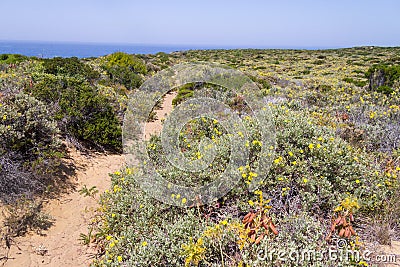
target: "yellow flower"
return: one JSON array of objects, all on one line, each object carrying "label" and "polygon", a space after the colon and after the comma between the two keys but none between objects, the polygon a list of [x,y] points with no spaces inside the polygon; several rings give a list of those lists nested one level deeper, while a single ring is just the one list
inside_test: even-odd
[{"label": "yellow flower", "polygon": [[307,177],[306,179],[305,177],[303,180],[304,183],[307,183],[308,181]]},{"label": "yellow flower", "polygon": [[254,202],[251,200],[248,201],[248,202],[250,206],[254,206]]},{"label": "yellow flower", "polygon": [[108,241],[112,239],[112,236],[108,235],[106,238],[107,241],[108,239]]},{"label": "yellow flower", "polygon": [[291,161],[292,165],[296,165],[297,163],[297,161],[293,161],[292,163]]},{"label": "yellow flower", "polygon": [[360,180],[356,179],[358,180],[354,181],[358,184],[360,183]]},{"label": "yellow flower", "polygon": [[119,176],[120,175],[122,174],[118,171],[117,170],[114,174]]},{"label": "yellow flower", "polygon": [[371,112],[369,116],[370,118],[371,119],[375,118],[376,114],[376,112]]},{"label": "yellow flower", "polygon": [[144,247],[147,246],[148,243],[145,241],[143,241],[141,245]]},{"label": "yellow flower", "polygon": [[118,262],[122,262],[123,260],[122,256],[118,256],[117,258]]},{"label": "yellow flower", "polygon": [[288,152],[288,155],[292,157],[294,155],[293,152],[289,151],[291,152]]},{"label": "yellow flower", "polygon": [[223,220],[222,222],[221,220],[221,224],[225,226],[229,223],[225,220]]},{"label": "yellow flower", "polygon": [[257,145],[261,147],[262,146],[262,142],[258,140],[253,140],[252,143],[253,145]]},{"label": "yellow flower", "polygon": [[310,143],[308,147],[310,148],[308,149],[313,149],[314,148],[314,144]]},{"label": "yellow flower", "polygon": [[262,195],[262,191],[261,190],[257,190],[253,192],[255,193],[254,194],[258,195]]},{"label": "yellow flower", "polygon": [[187,200],[186,198],[182,198],[182,204],[184,204],[188,201]]},{"label": "yellow flower", "polygon": [[278,158],[274,160],[275,165],[276,164],[280,163],[283,159],[280,155]]},{"label": "yellow flower", "polygon": [[7,115],[3,115],[3,120],[6,120],[7,119]]},{"label": "yellow flower", "polygon": [[109,247],[112,248],[115,246],[115,242],[113,242],[109,244]]},{"label": "yellow flower", "polygon": [[337,212],[342,211],[343,207],[342,209],[342,206],[338,205],[340,206],[336,207],[334,211]]},{"label": "yellow flower", "polygon": [[249,178],[257,177],[258,175],[258,174],[253,172],[249,172]]},{"label": "yellow flower", "polygon": [[238,135],[243,138],[244,136],[244,134],[240,131],[239,130]]}]

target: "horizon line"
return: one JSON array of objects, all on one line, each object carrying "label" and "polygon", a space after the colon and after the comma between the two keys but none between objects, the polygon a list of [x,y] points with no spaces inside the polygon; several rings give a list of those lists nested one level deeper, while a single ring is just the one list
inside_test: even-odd
[{"label": "horizon line", "polygon": [[93,41],[63,41],[57,40],[53,41],[47,40],[6,40],[0,39],[1,43],[11,42],[22,43],[65,44],[90,45],[112,45],[135,46],[164,47],[171,47],[192,48],[201,50],[201,48],[206,49],[216,49],[214,50],[223,49],[294,49],[317,50],[342,49],[369,47],[395,48],[400,46],[384,45],[373,45],[369,44],[355,45],[334,45],[330,46],[322,45],[272,45],[250,44],[239,44],[235,45],[229,44],[196,44],[180,43],[182,44],[174,43],[144,43],[122,42],[115,42]]}]

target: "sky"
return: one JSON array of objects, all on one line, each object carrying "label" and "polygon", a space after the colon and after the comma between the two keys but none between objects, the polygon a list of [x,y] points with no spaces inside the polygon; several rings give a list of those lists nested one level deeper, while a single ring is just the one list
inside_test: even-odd
[{"label": "sky", "polygon": [[396,0],[278,0],[191,0],[182,1],[178,0],[63,0],[0,0],[0,40],[7,41],[15,40],[38,41],[112,43],[171,45],[190,45],[232,47],[250,47],[261,48],[276,47],[280,48],[301,47],[314,47],[329,48],[371,45],[384,46],[400,46],[400,22],[399,17],[400,1]]}]

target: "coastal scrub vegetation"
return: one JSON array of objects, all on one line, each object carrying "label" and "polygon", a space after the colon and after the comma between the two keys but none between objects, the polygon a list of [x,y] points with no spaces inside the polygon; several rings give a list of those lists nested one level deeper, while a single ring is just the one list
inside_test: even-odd
[{"label": "coastal scrub vegetation", "polygon": [[[93,238],[84,243],[95,242],[98,250],[92,266],[338,266],[338,261],[326,258],[321,260],[307,259],[300,262],[287,258],[269,257],[266,251],[325,251],[334,244],[337,238],[345,240],[344,249],[353,249],[361,252],[374,242],[384,244],[400,239],[400,197],[399,193],[400,157],[400,93],[399,48],[360,47],[345,49],[323,50],[202,50],[150,55],[130,55],[120,52],[98,58],[86,59],[68,58],[40,59],[28,58],[12,64],[0,58],[1,107],[0,196],[3,202],[47,193],[45,188],[64,155],[62,141],[71,140],[83,149],[121,151],[121,125],[128,98],[144,80],[160,70],[178,63],[198,61],[220,63],[242,71],[258,85],[262,97],[271,108],[276,128],[276,146],[268,147],[274,154],[272,166],[262,185],[255,191],[248,191],[249,184],[256,176],[256,159],[240,167],[240,183],[225,196],[208,205],[197,205],[187,208],[170,206],[152,198],[142,191],[135,180],[142,175],[138,168],[124,168],[112,174],[112,187],[101,195],[97,216],[88,228]],[[229,138],[219,123],[208,118],[197,118],[184,127],[180,136],[181,149],[187,158],[197,159],[203,156],[195,145],[205,135],[218,146],[218,156],[207,171],[198,174],[187,173],[168,164],[159,136],[153,136],[147,143],[148,154],[160,173],[168,180],[190,186],[215,180],[225,167],[229,156]],[[245,111],[238,95],[226,100],[229,106],[239,113],[250,138],[246,145],[255,159],[263,144],[257,134],[257,125]],[[177,89],[177,95],[173,101],[175,106],[192,97],[202,84],[188,84]],[[341,266],[374,266],[373,262],[351,258]],[[186,203],[187,199],[175,193],[171,198],[180,203]]]}]

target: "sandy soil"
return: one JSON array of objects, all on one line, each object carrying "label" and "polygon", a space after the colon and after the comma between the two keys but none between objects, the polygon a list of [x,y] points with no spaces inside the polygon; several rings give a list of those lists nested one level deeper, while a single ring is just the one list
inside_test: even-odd
[{"label": "sandy soil", "polygon": [[168,114],[170,114],[173,108],[172,104],[172,100],[176,97],[177,93],[175,92],[169,92],[169,93],[165,95],[161,108],[161,109],[155,111],[157,115],[157,119],[155,121],[146,123],[144,130],[144,138],[145,140],[149,140],[150,136],[156,134],[160,134],[162,130],[163,126],[162,121],[166,118]]},{"label": "sandy soil", "polygon": [[[14,244],[11,248],[8,254],[9,259],[4,266],[9,267],[21,267],[52,266],[56,267],[69,266],[89,266],[94,249],[90,247],[83,246],[79,239],[81,233],[87,234],[90,221],[98,204],[98,200],[93,198],[80,195],[78,191],[85,185],[89,188],[96,186],[100,193],[111,187],[111,179],[107,174],[116,171],[122,167],[124,159],[122,155],[108,155],[96,154],[89,157],[81,154],[75,150],[71,149],[69,155],[74,164],[78,167],[75,175],[69,179],[76,185],[76,189],[66,194],[61,195],[58,199],[49,201],[43,206],[43,211],[51,215],[54,220],[54,225],[47,230],[42,232],[44,236],[33,233],[14,239]],[[95,196],[99,197],[99,193]]]}]

